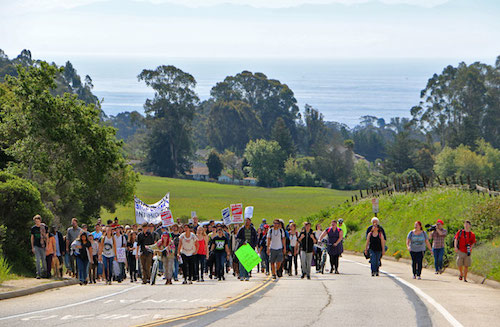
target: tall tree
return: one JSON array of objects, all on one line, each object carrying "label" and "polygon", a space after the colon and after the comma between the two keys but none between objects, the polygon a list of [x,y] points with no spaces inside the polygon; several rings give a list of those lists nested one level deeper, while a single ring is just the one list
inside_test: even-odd
[{"label": "tall tree", "polygon": [[268,141],[261,139],[254,141],[250,141],[247,146],[245,152],[245,156],[249,163],[252,175],[258,180],[259,185],[269,187],[281,186],[282,183],[284,163],[286,158],[283,151],[276,141]]},{"label": "tall tree", "polygon": [[221,159],[223,164],[225,168],[231,175],[233,181],[237,178],[243,178],[242,164],[240,159],[235,153],[231,151],[226,149],[222,155],[221,154]]},{"label": "tall tree", "polygon": [[219,155],[215,150],[211,151],[207,159],[207,160],[206,164],[209,170],[209,177],[215,179],[216,179],[220,176],[221,172],[224,167],[221,159]]},{"label": "tall tree", "polygon": [[413,160],[412,159],[415,146],[416,142],[409,138],[409,132],[405,131],[397,134],[393,143],[389,144],[386,151],[387,151],[386,168],[389,172],[394,172],[401,173],[410,168],[414,168]]},{"label": "tall tree", "polygon": [[304,152],[308,155],[314,155],[319,154],[323,152],[326,145],[325,137],[327,132],[323,116],[319,111],[315,109],[311,106],[306,104],[304,114],[305,131],[304,140]]},{"label": "tall tree", "polygon": [[211,93],[212,97],[217,101],[242,101],[248,104],[256,113],[262,123],[263,129],[263,136],[268,139],[271,137],[272,128],[278,117],[282,118],[294,137],[296,136],[295,131],[295,121],[300,118],[299,109],[293,91],[286,85],[277,80],[272,79],[268,79],[266,75],[262,73],[252,73],[248,71],[244,71],[234,76],[229,76],[225,78],[223,82],[219,82],[212,88]]},{"label": "tall tree", "polygon": [[147,99],[144,105],[145,111],[149,119],[150,132],[147,143],[148,152],[144,166],[150,171],[161,176],[171,177],[184,174],[191,166],[189,158],[192,154],[192,122],[199,99],[194,90],[196,82],[193,76],[171,65],[167,66],[159,66],[154,70],[143,70],[138,76],[138,80],[144,82],[155,91],[153,100]]},{"label": "tall tree", "polygon": [[276,121],[272,131],[272,140],[276,141],[284,152],[287,157],[293,156],[295,153],[295,146],[291,134],[284,121],[280,116]]}]

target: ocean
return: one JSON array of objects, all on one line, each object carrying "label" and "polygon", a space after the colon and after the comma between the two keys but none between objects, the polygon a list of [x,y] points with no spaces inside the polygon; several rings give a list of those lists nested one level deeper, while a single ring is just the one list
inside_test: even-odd
[{"label": "ocean", "polygon": [[326,120],[341,122],[353,127],[359,122],[361,116],[370,115],[388,120],[392,117],[410,117],[410,108],[419,103],[420,93],[434,73],[439,73],[449,64],[456,66],[460,60],[454,59],[353,59],[311,60],[241,59],[184,59],[151,57],[147,58],[138,58],[124,57],[118,58],[93,56],[81,57],[66,56],[65,58],[50,58],[60,66],[69,59],[82,78],[87,74],[92,78],[94,86],[93,92],[102,100],[102,108],[107,115],[115,115],[121,112],[137,110],[142,113],[145,100],[153,96],[153,91],[137,80],[137,75],[144,69],[153,69],[160,65],[173,65],[193,75],[197,82],[196,90],[201,100],[209,98],[211,88],[227,76],[236,74],[244,70],[263,73],[286,84],[293,90],[301,111],[307,103],[321,112]]}]

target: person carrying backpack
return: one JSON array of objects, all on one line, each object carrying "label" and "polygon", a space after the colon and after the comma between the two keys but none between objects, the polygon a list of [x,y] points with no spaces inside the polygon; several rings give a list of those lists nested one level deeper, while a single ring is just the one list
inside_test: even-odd
[{"label": "person carrying backpack", "polygon": [[471,264],[471,255],[472,249],[476,242],[475,234],[471,230],[471,222],[467,220],[464,223],[464,229],[458,231],[455,236],[454,241],[454,250],[457,254],[457,264],[460,273],[459,280],[464,280],[464,282],[467,282],[467,278],[468,268]]},{"label": "person carrying backpack", "polygon": [[339,274],[338,268],[339,266],[339,257],[343,251],[343,245],[342,241],[343,237],[343,233],[342,229],[338,228],[336,219],[331,221],[331,226],[324,231],[320,237],[319,242],[326,236],[328,237],[328,245],[327,249],[330,257],[330,262],[331,268],[330,273],[336,272],[334,274]]},{"label": "person carrying backpack", "polygon": [[277,278],[277,270],[279,270],[282,262],[286,253],[286,246],[285,233],[283,229],[279,220],[276,218],[273,222],[273,227],[268,231],[267,238],[267,253],[270,259],[271,268],[273,276],[273,280]]}]

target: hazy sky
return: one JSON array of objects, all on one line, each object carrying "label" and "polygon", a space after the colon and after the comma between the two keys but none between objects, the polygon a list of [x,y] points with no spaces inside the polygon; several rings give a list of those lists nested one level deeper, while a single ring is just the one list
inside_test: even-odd
[{"label": "hazy sky", "polygon": [[379,1],[345,0],[143,0],[0,0],[0,46],[10,57],[15,56],[24,48],[31,49],[35,58],[51,55],[89,55],[130,56],[291,58],[387,58],[396,57],[443,58],[493,58],[500,54],[500,0],[385,0]]}]

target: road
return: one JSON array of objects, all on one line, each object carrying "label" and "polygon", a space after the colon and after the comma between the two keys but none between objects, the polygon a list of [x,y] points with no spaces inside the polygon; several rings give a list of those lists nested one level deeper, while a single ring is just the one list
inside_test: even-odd
[{"label": "road", "polygon": [[[224,283],[210,280],[192,285],[146,285],[125,283],[108,286],[102,284],[83,286],[76,285],[0,302],[0,326],[110,326],[134,326],[155,321],[170,326],[227,326],[244,325],[261,326],[320,326],[324,325],[367,326],[489,326],[500,320],[500,290],[477,284],[460,282],[452,274],[435,275],[429,270],[425,270],[421,281],[410,279],[411,267],[403,263],[384,261],[383,270],[387,272],[379,277],[371,277],[367,261],[361,257],[344,254],[341,260],[341,275],[327,274],[313,274],[312,280],[303,280],[295,276],[282,278],[275,282],[269,280],[262,274],[255,274],[250,282],[242,282],[229,275]],[[181,315],[187,315],[189,319],[174,320]],[[200,314],[189,316],[193,311]]]}]

